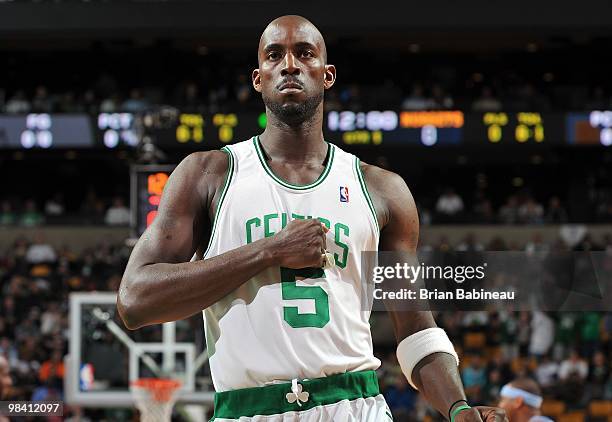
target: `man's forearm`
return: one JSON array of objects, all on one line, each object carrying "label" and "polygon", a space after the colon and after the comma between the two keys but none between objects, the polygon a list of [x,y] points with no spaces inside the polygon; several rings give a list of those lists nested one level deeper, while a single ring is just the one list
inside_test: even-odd
[{"label": "man's forearm", "polygon": [[412,380],[430,404],[444,416],[448,418],[449,407],[458,400],[466,398],[455,358],[451,354],[438,352],[430,355],[421,360],[415,367],[412,373]]},{"label": "man's forearm", "polygon": [[145,265],[126,271],[118,293],[118,308],[123,321],[129,329],[136,329],[146,325],[178,320],[186,318],[208,307],[221,299],[245,282],[274,263],[274,257],[268,246],[272,240],[268,237],[206,260],[180,263],[157,263]]}]

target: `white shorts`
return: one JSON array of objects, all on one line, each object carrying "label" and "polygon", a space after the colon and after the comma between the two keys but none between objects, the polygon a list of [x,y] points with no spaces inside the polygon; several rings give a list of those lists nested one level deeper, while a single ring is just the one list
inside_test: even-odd
[{"label": "white shorts", "polygon": [[299,381],[298,386],[299,392],[289,383],[277,384],[261,387],[228,391],[215,394],[215,412],[211,421],[220,422],[238,421],[245,422],[388,422],[393,420],[388,405],[379,390],[375,371],[364,371],[333,375],[328,377]]}]

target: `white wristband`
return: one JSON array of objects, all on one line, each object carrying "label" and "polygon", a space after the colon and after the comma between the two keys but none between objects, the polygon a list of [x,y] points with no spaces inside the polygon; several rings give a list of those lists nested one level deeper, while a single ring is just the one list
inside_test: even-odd
[{"label": "white wristband", "polygon": [[425,329],[417,332],[403,339],[398,345],[396,354],[403,373],[413,388],[418,389],[412,380],[412,372],[414,368],[422,359],[431,354],[439,352],[450,353],[454,358],[459,366],[459,359],[453,345],[447,335],[445,331],[441,328],[434,327]]}]

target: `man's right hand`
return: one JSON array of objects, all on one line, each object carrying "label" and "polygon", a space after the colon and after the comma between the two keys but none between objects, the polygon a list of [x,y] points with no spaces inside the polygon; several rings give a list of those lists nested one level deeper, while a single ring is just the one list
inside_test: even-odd
[{"label": "man's right hand", "polygon": [[326,248],[326,239],[325,234],[329,229],[325,226],[317,219],[306,219],[304,220],[293,220],[287,224],[287,226],[270,239],[271,243],[271,252],[274,258],[275,264],[283,267],[295,269],[311,267],[322,267],[324,259],[323,255]]}]

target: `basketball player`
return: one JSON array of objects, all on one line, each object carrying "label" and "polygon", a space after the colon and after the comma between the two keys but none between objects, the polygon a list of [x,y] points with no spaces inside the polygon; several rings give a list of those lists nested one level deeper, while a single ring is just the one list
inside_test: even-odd
[{"label": "basketball player", "polygon": [[[368,312],[362,311],[360,253],[367,250],[416,251],[419,226],[414,200],[400,176],[365,163],[323,139],[323,93],[334,85],[337,69],[328,63],[323,35],[306,19],[294,15],[280,17],[269,24],[261,36],[258,53],[259,68],[252,71],[253,88],[262,95],[268,122],[263,134],[217,151],[194,153],[183,160],[172,174],[166,186],[156,219],[140,238],[131,255],[118,293],[118,309],[128,329],[182,319],[203,310],[211,371],[216,392],[214,420],[219,421],[390,421],[392,417],[377,384],[375,370],[381,362],[373,356]],[[397,354],[406,377],[438,411],[455,421],[504,420],[503,410],[492,408],[469,408],[457,370],[457,356],[445,332],[437,327],[430,312],[390,312],[399,344]]]},{"label": "basketball player", "polygon": [[503,386],[500,392],[500,401],[498,406],[506,411],[510,422],[553,422],[548,418],[540,415],[540,408],[543,400],[540,387],[534,380],[527,378],[519,378]]}]

